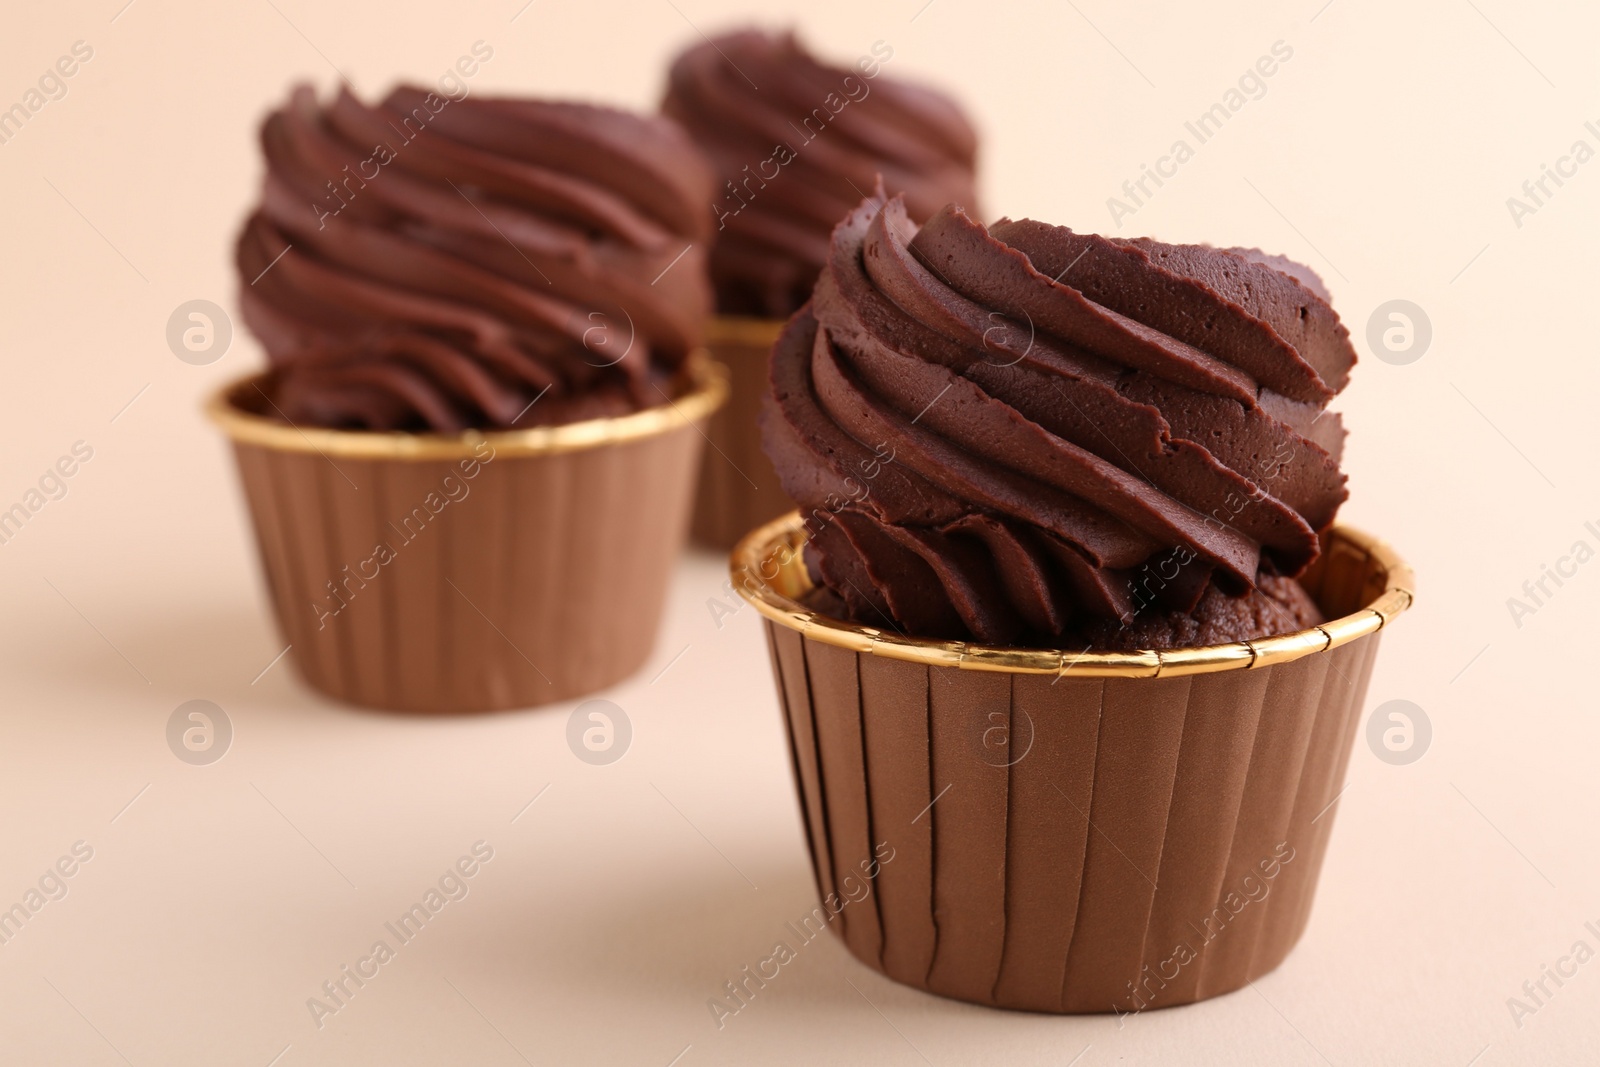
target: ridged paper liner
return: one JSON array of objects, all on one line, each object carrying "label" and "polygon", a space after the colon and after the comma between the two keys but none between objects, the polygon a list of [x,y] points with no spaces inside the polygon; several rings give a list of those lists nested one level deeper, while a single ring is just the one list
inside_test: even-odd
[{"label": "ridged paper liner", "polygon": [[691,529],[692,539],[706,547],[728,550],[751,529],[773,520],[794,507],[763,450],[757,420],[768,385],[768,357],[785,321],[721,316],[709,321],[706,344],[714,359],[729,369],[729,402],[712,417],[706,433],[710,443],[703,453]]},{"label": "ridged paper liner", "polygon": [[[1336,529],[1306,585],[1333,621],[1312,631],[1212,650],[1130,653],[1081,660],[1069,654],[986,650],[956,642],[887,642],[867,630],[808,614],[792,597],[807,584],[793,516],[750,535],[734,554],[734,581],[764,614],[820,896],[844,903],[832,925],[856,958],[900,982],[951,997],[999,1007],[1055,1012],[1131,1011],[1187,1003],[1235,989],[1282,963],[1305,927],[1383,623],[1410,605],[1412,576],[1390,550],[1353,530]],[[869,894],[861,895],[862,876],[876,867]]]},{"label": "ridged paper liner", "polygon": [[446,437],[295,428],[251,412],[261,396],[252,378],[221,391],[209,409],[232,439],[278,623],[292,660],[311,686],[349,703],[396,710],[446,712],[523,707],[571,698],[614,684],[641,666],[653,645],[670,576],[685,539],[692,482],[705,420],[725,392],[719,368],[706,368],[672,405],[611,419],[518,431]]}]

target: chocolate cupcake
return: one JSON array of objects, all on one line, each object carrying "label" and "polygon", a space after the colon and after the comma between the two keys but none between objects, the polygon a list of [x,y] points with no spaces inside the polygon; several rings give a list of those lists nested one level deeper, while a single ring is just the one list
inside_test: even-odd
[{"label": "chocolate cupcake", "polygon": [[709,326],[708,344],[715,357],[730,368],[732,393],[729,405],[712,420],[710,435],[716,448],[705,455],[692,529],[695,540],[725,549],[752,526],[777,516],[791,506],[761,449],[754,421],[765,389],[767,355],[785,319],[806,301],[827,258],[832,227],[882,179],[888,188],[904,194],[911,218],[924,219],[950,200],[975,210],[976,133],[955,102],[938,92],[887,76],[895,50],[879,40],[851,66],[831,66],[811,56],[793,35],[748,30],[720,36],[682,52],[671,68],[662,111],[680,122],[711,159],[720,183],[711,200],[715,226],[710,262],[718,313]]},{"label": "chocolate cupcake", "polygon": [[725,395],[725,384],[699,348],[711,296],[705,265],[711,178],[697,149],[671,121],[580,104],[504,99],[453,99],[403,86],[371,106],[343,90],[325,106],[304,86],[265,120],[260,138],[268,167],[262,197],[236,245],[243,315],[270,357],[268,371],[224,389],[210,410],[233,439],[280,625],[301,672],[314,687],[353,703],[425,712],[501,708],[565,699],[615,682],[642,664],[653,642],[669,572],[683,541],[704,423]]},{"label": "chocolate cupcake", "polygon": [[836,875],[874,859],[876,904],[838,911],[834,928],[862,961],[905,983],[978,1003],[1054,1012],[1133,1011],[1194,1001],[1236,988],[1279,964],[1303,931],[1381,627],[1411,604],[1411,572],[1384,544],[1333,522],[1347,491],[1338,463],[1345,431],[1325,405],[1347,383],[1355,354],[1321,284],[1308,269],[1255,251],[1101,238],[1027,220],[984,227],[950,204],[918,228],[881,189],[839,224],[812,301],[792,318],[773,350],[765,445],[800,511],[750,534],[733,554],[734,582],[765,616],[822,895],[837,894]]}]

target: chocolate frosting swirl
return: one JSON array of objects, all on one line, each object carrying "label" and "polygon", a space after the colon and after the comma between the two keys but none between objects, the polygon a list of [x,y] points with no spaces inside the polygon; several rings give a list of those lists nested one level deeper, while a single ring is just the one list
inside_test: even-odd
[{"label": "chocolate frosting swirl", "polygon": [[827,256],[831,229],[882,178],[888,188],[904,192],[911,217],[925,219],[948,200],[973,205],[977,135],[957,105],[942,93],[886,77],[880,68],[893,57],[893,48],[880,41],[852,69],[825,65],[806,51],[792,33],[772,34],[751,30],[724,35],[687,50],[672,65],[662,110],[680,121],[711,158],[721,182],[713,207],[718,226],[710,263],[720,313],[784,319],[807,300]]},{"label": "chocolate frosting swirl", "polygon": [[983,227],[952,203],[918,229],[899,197],[886,201],[881,188],[839,223],[812,302],[791,319],[773,354],[763,439],[785,486],[808,517],[811,569],[853,619],[921,637],[974,638],[988,643],[1059,642],[1075,633],[1113,644],[1117,624],[1150,640],[1149,616],[1247,594],[1276,598],[1232,614],[1241,618],[1304,618],[1315,606],[1295,603],[1280,580],[1308,566],[1347,492],[1338,461],[1344,428],[1324,405],[1346,382],[1355,357],[1345,328],[1320,294],[1260,252],[1101,238],[1025,219]]},{"label": "chocolate frosting swirl", "polygon": [[713,182],[702,156],[680,129],[667,120],[581,104],[503,99],[449,99],[418,88],[398,87],[380,104],[368,107],[344,89],[325,107],[302,85],[264,122],[260,136],[267,169],[261,204],[246,224],[236,247],[243,315],[272,360],[271,403],[284,419],[322,426],[457,432],[473,427],[510,428],[622,413],[666,401],[666,380],[698,342],[711,297],[704,264],[711,223],[704,208]]}]

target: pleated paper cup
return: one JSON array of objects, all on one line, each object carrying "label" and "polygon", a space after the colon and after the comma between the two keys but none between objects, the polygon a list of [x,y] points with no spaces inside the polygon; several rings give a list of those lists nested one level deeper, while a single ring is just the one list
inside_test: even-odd
[{"label": "pleated paper cup", "polygon": [[713,358],[729,370],[729,402],[711,418],[708,428],[709,447],[703,452],[691,530],[692,539],[701,545],[727,551],[747,532],[794,509],[761,445],[757,420],[768,385],[768,355],[786,321],[717,315],[708,322],[706,345]]},{"label": "pleated paper cup", "polygon": [[671,403],[624,416],[514,431],[453,436],[299,428],[274,417],[259,375],[225,387],[208,404],[208,413],[232,439],[278,624],[292,661],[310,686],[351,704],[404,711],[453,712],[523,707],[567,699],[610,686],[642,666],[653,645],[674,563],[683,546],[705,423],[727,394],[722,369],[696,358]]},{"label": "pleated paper cup", "polygon": [[857,959],[899,982],[945,996],[998,1007],[1054,1012],[1129,1012],[1193,1002],[1238,988],[1281,964],[1306,924],[1381,631],[1412,602],[1412,572],[1385,544],[1347,527],[1335,528],[1304,584],[1332,621],[1309,630],[1247,642],[1167,651],[1082,654],[915,640],[820,616],[800,603],[811,585],[800,555],[804,535],[797,514],[748,535],[731,558],[734,583],[764,616],[818,888],[830,925]]}]

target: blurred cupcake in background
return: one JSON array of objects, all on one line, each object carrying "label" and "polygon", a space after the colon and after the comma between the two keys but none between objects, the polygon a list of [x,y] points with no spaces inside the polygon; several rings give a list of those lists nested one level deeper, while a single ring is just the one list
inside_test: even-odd
[{"label": "blurred cupcake in background", "polygon": [[403,85],[372,106],[343,90],[325,105],[305,86],[265,120],[260,138],[267,165],[263,193],[236,246],[243,316],[268,353],[270,370],[224,389],[210,410],[233,439],[280,625],[299,670],[314,687],[352,703],[418,711],[490,709],[556,701],[610,685],[641,665],[652,646],[671,565],[682,545],[704,423],[726,388],[699,348],[712,297],[705,265],[713,180],[697,148],[672,121],[577,103],[451,97]]},{"label": "blurred cupcake in background", "polygon": [[785,320],[806,302],[825,262],[832,228],[882,181],[891,192],[903,194],[910,217],[920,222],[951,200],[974,212],[977,135],[957,103],[942,93],[888,76],[896,52],[880,39],[850,65],[832,66],[813,57],[793,34],[743,30],[705,41],[680,54],[671,69],[662,111],[682,124],[714,163],[718,184],[711,199],[714,229],[710,265],[717,307],[706,336],[708,348],[731,371],[731,403],[712,420],[693,518],[692,536],[710,546],[727,548],[752,527],[792,507],[760,445],[755,422],[766,385],[767,356]]}]

